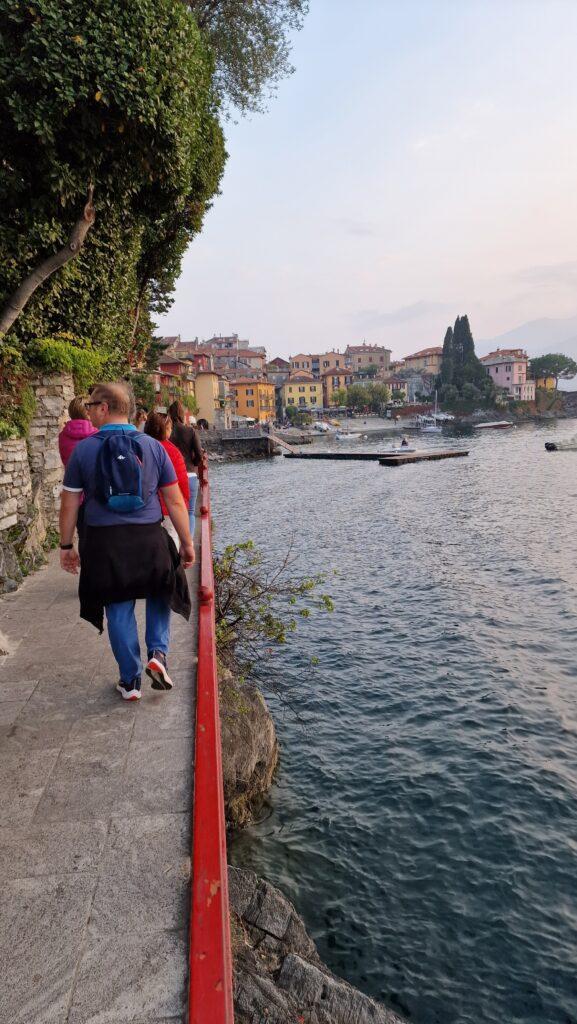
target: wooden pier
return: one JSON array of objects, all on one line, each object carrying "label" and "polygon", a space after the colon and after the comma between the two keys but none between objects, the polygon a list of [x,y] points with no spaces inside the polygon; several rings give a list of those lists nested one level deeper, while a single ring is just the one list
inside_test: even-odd
[{"label": "wooden pier", "polygon": [[390,455],[385,457],[380,457],[379,461],[381,465],[390,466],[396,466],[425,461],[432,461],[453,458],[468,456],[469,450],[444,450],[416,452],[411,454]]},{"label": "wooden pier", "polygon": [[384,451],[371,453],[346,451],[332,452],[308,452],[304,453],[296,451],[284,452],[284,457],[290,459],[325,460],[348,461],[377,461],[382,465],[402,465],[413,462],[436,460],[465,456],[469,454],[468,450],[440,450],[430,449],[414,452],[390,452]]}]

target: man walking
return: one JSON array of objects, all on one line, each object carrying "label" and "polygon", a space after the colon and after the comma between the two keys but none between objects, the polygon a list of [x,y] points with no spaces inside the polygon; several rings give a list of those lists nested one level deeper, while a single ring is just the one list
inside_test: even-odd
[{"label": "man walking", "polygon": [[[91,422],[98,432],[76,445],[65,471],[60,514],[60,558],[62,569],[79,576],[80,615],[102,631],[105,609],[110,642],[121,676],[116,687],[124,700],[140,700],[142,665],[134,607],[136,599],[146,598],[146,670],[154,689],[169,690],[174,686],[167,669],[171,609],[189,618],[190,600],[184,569],[194,564],[195,556],[187,511],[171,461],[159,441],[140,433],[127,421],[131,405],[131,393],[123,383],[96,385],[86,405]],[[180,557],[168,533],[161,526],[162,514],[158,494],[159,489],[180,541]],[[83,494],[85,531],[81,560],[72,542]]]}]

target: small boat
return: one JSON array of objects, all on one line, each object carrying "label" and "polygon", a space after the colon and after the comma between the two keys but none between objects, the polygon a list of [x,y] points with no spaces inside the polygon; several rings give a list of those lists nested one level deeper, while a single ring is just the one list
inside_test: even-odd
[{"label": "small boat", "polygon": [[565,440],[561,440],[554,442],[545,442],[545,450],[549,452],[556,451],[577,451],[577,436]]},{"label": "small boat", "polygon": [[335,440],[340,441],[345,441],[359,439],[362,435],[359,433],[337,432],[335,435]]},{"label": "small boat", "polygon": [[473,425],[473,429],[477,430],[492,429],[502,429],[511,428],[515,425],[509,421],[493,421],[495,422],[490,422],[475,424]]},{"label": "small boat", "polygon": [[426,415],[417,415],[416,418],[417,425],[421,432],[432,433],[442,433],[442,427],[440,426],[438,421],[440,417],[438,410],[437,391],[435,391],[435,402],[434,413],[428,416]]}]

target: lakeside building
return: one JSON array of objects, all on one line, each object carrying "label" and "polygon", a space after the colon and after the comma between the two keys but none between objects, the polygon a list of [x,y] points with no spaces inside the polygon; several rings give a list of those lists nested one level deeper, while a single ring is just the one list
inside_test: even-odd
[{"label": "lakeside building", "polygon": [[307,411],[320,411],[323,407],[323,384],[309,372],[301,371],[290,376],[281,387],[281,402],[282,408],[295,407]]},{"label": "lakeside building", "polygon": [[323,403],[325,408],[328,409],[333,405],[333,396],[335,391],[348,388],[352,380],[351,372],[344,369],[334,368],[324,370],[321,375],[323,391]]},{"label": "lakeside building", "polygon": [[556,381],[555,377],[548,376],[546,377],[541,377],[535,378],[535,384],[537,388],[548,390],[556,390]]},{"label": "lakeside building", "polygon": [[436,375],[440,374],[443,350],[442,346],[430,347],[404,357],[403,364],[404,369],[415,371],[419,370],[429,374]]},{"label": "lakeside building", "polygon": [[504,391],[512,398],[522,401],[535,401],[535,380],[527,380],[528,360],[527,352],[522,349],[499,349],[479,358],[496,386]]},{"label": "lakeside building", "polygon": [[345,364],[356,372],[368,370],[370,366],[375,366],[379,369],[389,369],[390,363],[391,350],[381,346],[364,343],[360,345],[349,345],[345,351]]},{"label": "lakeside building", "polygon": [[290,362],[280,357],[276,357],[266,363],[264,368],[267,379],[271,381],[276,385],[282,385],[290,374],[291,370]]},{"label": "lakeside building", "polygon": [[229,429],[231,425],[231,399],[229,382],[222,376],[213,371],[200,371],[197,375],[195,381],[195,391],[198,408],[198,417],[206,420],[211,428],[218,429]]},{"label": "lakeside building", "polygon": [[289,356],[289,361],[292,373],[301,371],[310,372],[319,379],[325,371],[334,368],[345,368],[345,355],[339,351],[332,351],[315,354],[306,354],[300,353],[294,356]]},{"label": "lakeside building", "polygon": [[264,379],[256,380],[249,378],[241,378],[229,382],[235,416],[251,418],[259,422],[273,421],[275,417],[275,384]]}]

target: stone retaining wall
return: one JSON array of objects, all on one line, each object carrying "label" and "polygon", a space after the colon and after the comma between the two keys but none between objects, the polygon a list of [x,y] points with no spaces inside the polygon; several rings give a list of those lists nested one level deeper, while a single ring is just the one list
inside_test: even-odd
[{"label": "stone retaining wall", "polygon": [[26,440],[22,438],[0,441],[0,534],[5,531],[17,525],[26,514],[32,495],[32,484],[28,460]]},{"label": "stone retaining wall", "polygon": [[67,408],[74,395],[73,379],[70,375],[60,374],[40,377],[32,383],[36,399],[36,410],[30,427],[28,443],[30,468],[34,487],[38,495],[38,502],[47,525],[56,525],[58,517],[63,470],[58,447],[58,435],[68,418]]},{"label": "stone retaining wall", "polygon": [[0,441],[0,594],[16,588],[22,578],[22,564],[33,567],[41,557],[48,528],[57,526],[60,494],[63,471],[58,448],[58,435],[67,418],[67,407],[75,392],[71,375],[59,374],[40,377],[31,383],[36,399],[36,408],[27,439],[23,438]]}]

